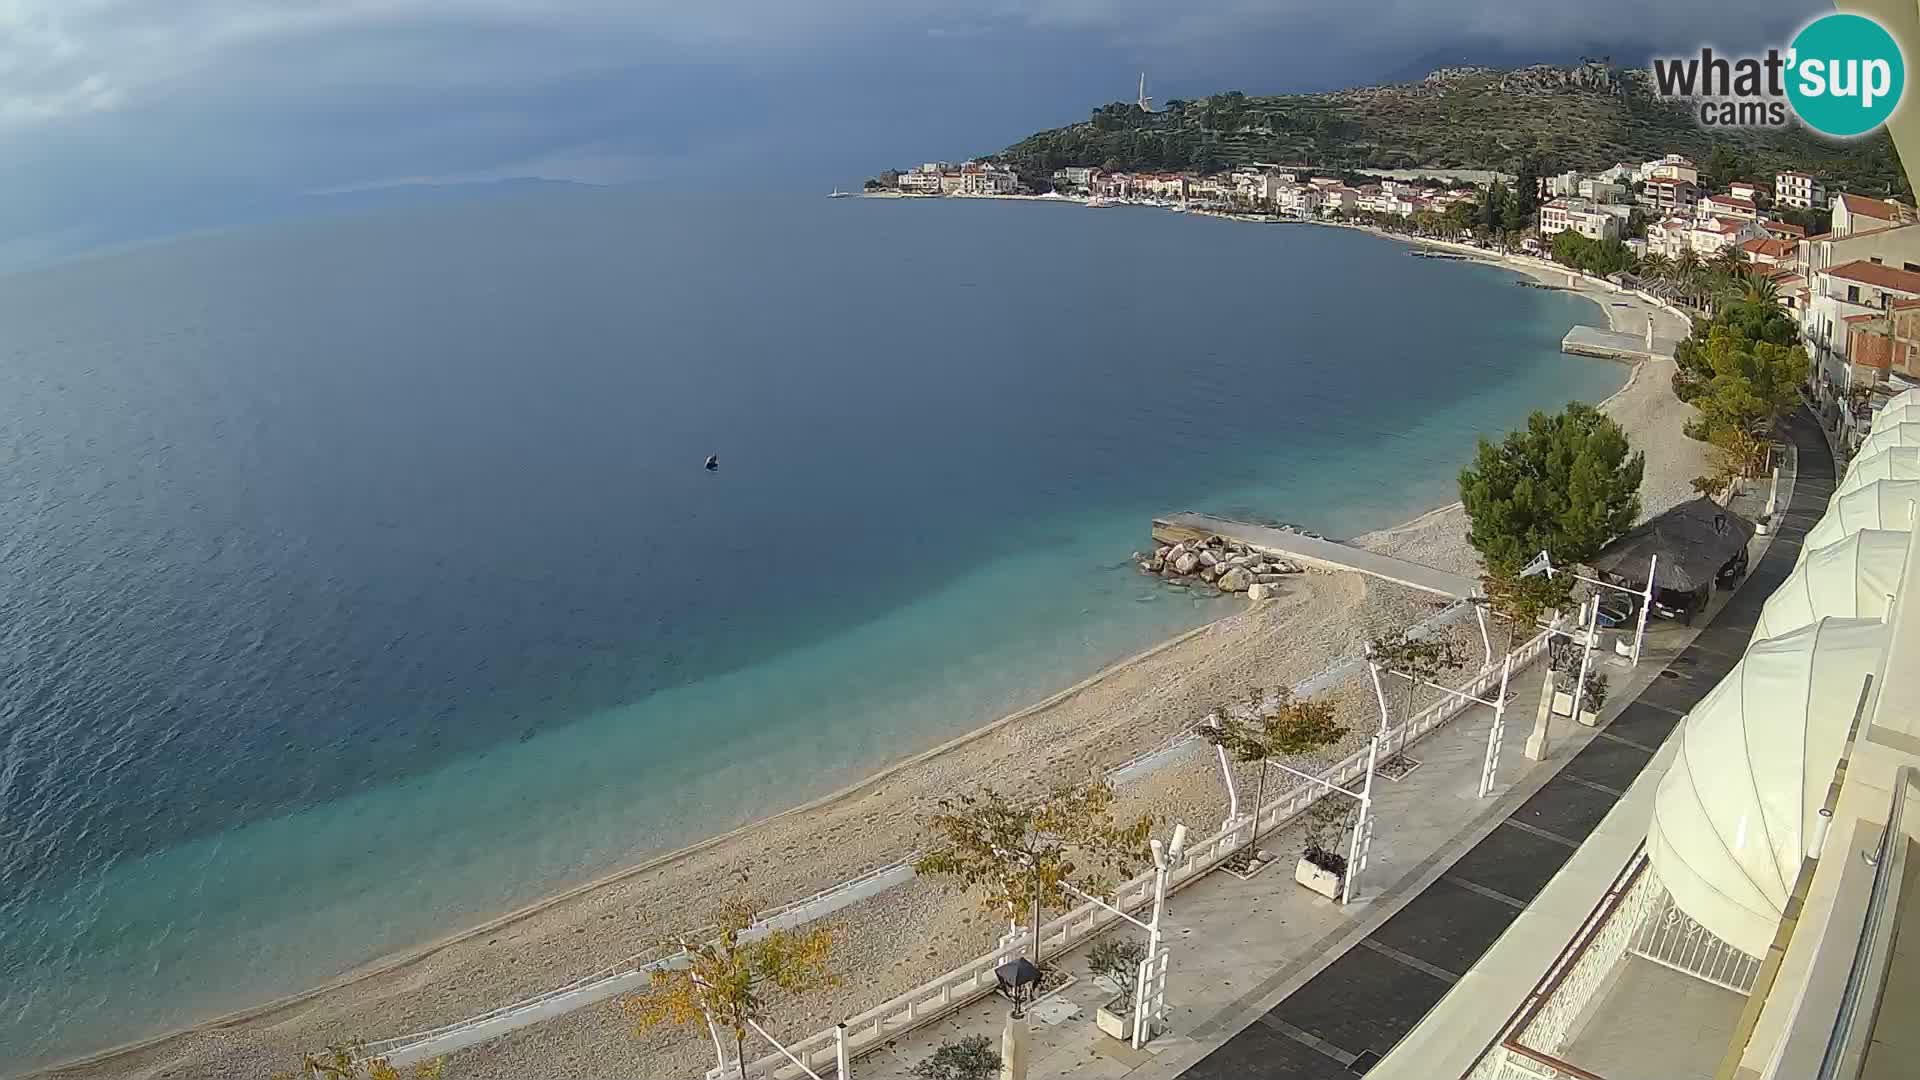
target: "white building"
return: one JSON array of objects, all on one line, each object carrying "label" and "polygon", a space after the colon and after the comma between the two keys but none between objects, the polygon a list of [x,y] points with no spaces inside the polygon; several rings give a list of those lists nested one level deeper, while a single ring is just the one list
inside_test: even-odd
[{"label": "white building", "polygon": [[1880,315],[1895,301],[1920,297],[1920,271],[1896,268],[1871,259],[1858,259],[1825,268],[1812,276],[1810,293],[1803,319],[1803,331],[1809,350],[1826,382],[1844,388],[1851,384],[1850,344],[1847,319],[1863,315]]},{"label": "white building", "polygon": [[1012,194],[1020,190],[1016,174],[1011,170],[1001,166],[969,162],[960,169],[958,194],[974,196]]},{"label": "white building", "polygon": [[1353,214],[1358,209],[1358,192],[1353,188],[1343,184],[1321,186],[1316,184],[1307,190],[1317,191],[1321,198],[1321,211],[1326,214],[1331,214],[1337,211],[1347,215]]},{"label": "white building", "polygon": [[1820,207],[1826,205],[1826,193],[1823,182],[1809,173],[1794,171],[1776,173],[1775,181],[1774,202],[1779,205],[1803,208]]},{"label": "white building", "polygon": [[1737,247],[1749,240],[1767,236],[1766,230],[1755,221],[1715,216],[1697,219],[1687,237],[1692,251],[1702,259],[1711,258],[1729,247]]},{"label": "white building", "polygon": [[1640,167],[1639,178],[1644,181],[1664,180],[1675,181],[1683,181],[1689,184],[1697,184],[1699,179],[1697,167],[1690,159],[1678,154],[1668,154],[1659,159],[1645,163]]},{"label": "white building", "polygon": [[1712,216],[1734,218],[1742,220],[1757,220],[1759,216],[1758,206],[1749,198],[1735,194],[1716,194],[1706,198],[1698,204],[1698,213],[1703,217]]},{"label": "white building", "polygon": [[1577,192],[1580,197],[1598,203],[1610,203],[1617,202],[1625,197],[1628,189],[1624,183],[1614,182],[1601,179],[1586,179],[1579,182]]},{"label": "white building", "polygon": [[1589,239],[1600,241],[1618,239],[1620,234],[1620,221],[1614,215],[1598,209],[1588,200],[1562,197],[1551,200],[1541,206],[1539,228],[1542,235],[1552,235],[1571,230]]}]

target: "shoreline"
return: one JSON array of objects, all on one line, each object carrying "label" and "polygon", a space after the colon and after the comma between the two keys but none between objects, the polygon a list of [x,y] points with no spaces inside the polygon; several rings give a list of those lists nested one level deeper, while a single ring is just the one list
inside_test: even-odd
[{"label": "shoreline", "polygon": [[[1315,611],[1315,601],[1332,599],[1324,593],[1337,593],[1361,606],[1376,601],[1380,610],[1367,612],[1368,617],[1390,611],[1396,618],[1407,610],[1408,600],[1375,583],[1360,582],[1355,575],[1313,575],[1319,580],[1291,590],[1278,601],[1251,605],[1224,605],[1221,614],[1200,625],[1099,670],[1045,698],[885,766],[838,789],[751,822],[595,877],[520,907],[460,928],[427,943],[377,957],[321,984],[259,1004],[36,1069],[34,1074],[81,1074],[129,1063],[137,1075],[166,1075],[166,1064],[184,1064],[179,1059],[154,1067],[125,1061],[203,1036],[217,1036],[315,1004],[332,995],[353,996],[348,993],[397,975],[430,979],[432,963],[488,935],[527,927],[550,915],[559,917],[570,904],[588,906],[608,899],[607,895],[641,885],[650,874],[663,878],[683,869],[692,877],[701,877],[694,863],[736,845],[768,850],[781,847],[776,843],[747,844],[753,840],[798,825],[802,831],[820,831],[810,817],[851,816],[857,802],[884,795],[879,790],[887,781],[902,780],[902,787],[911,787],[915,771],[937,772],[971,749],[991,758],[993,752],[983,744],[998,741],[1022,742],[1022,721],[1040,722],[1054,712],[1069,712],[1081,697],[1152,695],[1173,695],[1163,676],[1149,677],[1156,666],[1185,671],[1187,660],[1184,647],[1208,637],[1279,637],[1289,617],[1325,623],[1316,647],[1329,639],[1341,639],[1350,647],[1352,626],[1346,618],[1330,618],[1328,611]],[[1353,546],[1417,549],[1424,544],[1451,542],[1456,549],[1465,545],[1458,523],[1460,504],[1456,502],[1427,510],[1405,522],[1348,539]],[[1548,283],[1546,273],[1565,275],[1566,271],[1515,262],[1494,253],[1468,249],[1478,259]],[[1655,360],[1631,364],[1625,383],[1601,403],[1602,407],[1631,398],[1651,385],[1640,380],[1642,371]],[[428,1024],[389,1018],[398,1030],[334,1031],[333,1038],[387,1037]],[[1118,748],[1112,739],[1095,738],[1077,750],[1082,758],[1110,757]],[[1011,788],[1020,784],[1018,769],[1006,768],[973,776],[976,782],[985,774]],[[523,995],[518,990],[496,989],[489,1001],[466,1010],[473,1013]],[[1009,766],[1052,747],[1041,739],[1018,755],[999,754]],[[1112,723],[1115,735],[1151,741],[1161,734]],[[1427,242],[1361,226],[1346,226],[1416,246]],[[1586,289],[1575,289],[1607,313],[1610,324],[1615,311]],[[293,1037],[312,1049],[318,1036],[310,1033]],[[542,974],[536,982],[553,986],[564,980]],[[1013,196],[977,196],[1054,202],[1063,200]],[[623,954],[640,943],[638,938],[622,941]],[[554,957],[554,968],[562,971],[572,961]],[[404,988],[390,989],[385,996],[399,997],[408,991]],[[471,997],[482,998],[489,981],[484,981]],[[788,897],[777,895],[759,898],[776,904]],[[205,1056],[188,1055],[195,1064],[207,1065]],[[558,1020],[547,1023],[548,1030],[570,1025]],[[282,1032],[257,1032],[268,1041]],[[737,857],[735,862],[752,860],[752,852]],[[341,1002],[342,1011],[351,1011],[352,1002]],[[475,967],[464,959],[458,961],[463,968]],[[895,803],[911,803],[911,798],[897,798]],[[552,944],[548,934],[539,944]],[[1149,799],[1167,795],[1158,790]],[[1156,780],[1155,789],[1168,786]],[[874,814],[865,821],[871,829]],[[935,197],[895,195],[902,198]],[[904,813],[905,805],[893,808]]]}]

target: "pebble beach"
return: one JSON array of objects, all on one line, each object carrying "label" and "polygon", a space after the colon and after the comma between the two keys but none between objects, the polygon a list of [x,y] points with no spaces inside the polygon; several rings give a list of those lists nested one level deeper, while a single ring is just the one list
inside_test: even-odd
[{"label": "pebble beach", "polygon": [[[923,839],[919,824],[941,796],[981,783],[1024,796],[1064,779],[1091,776],[1186,731],[1210,709],[1255,688],[1295,684],[1356,653],[1363,639],[1397,633],[1438,610],[1438,599],[1354,574],[1316,571],[1290,577],[1273,600],[1222,601],[1223,617],[1115,665],[1035,705],[896,764],[832,795],[587,884],[420,948],[380,960],[310,992],[90,1059],[44,1075],[155,1078],[265,1075],[294,1067],[301,1052],[356,1039],[380,1039],[447,1023],[568,982],[639,951],[668,934],[703,925],[725,897],[744,896],[767,908],[820,890],[907,855]],[[775,1004],[779,1035],[801,1037],[897,994],[984,952],[1006,926],[971,895],[918,879],[834,914],[836,987]],[[666,1029],[637,1036],[616,1003],[606,1001],[461,1052],[448,1061],[450,1078],[607,1075],[694,1078],[712,1064],[704,1031]],[[1670,359],[1634,366],[1624,386],[1601,406],[1648,457],[1641,508],[1648,517],[1693,496],[1690,479],[1708,470],[1704,448],[1681,434],[1692,409],[1672,396]],[[1218,827],[1225,812],[1225,793],[1211,754],[1192,754],[1120,787],[1118,812],[1184,822],[1202,836]],[[1351,541],[1359,546],[1458,573],[1479,574],[1458,503]],[[1362,742],[1375,711],[1371,692],[1356,674],[1325,691],[1351,733],[1323,756],[1336,757]],[[1647,307],[1586,283],[1579,287],[1623,332],[1644,329]],[[1494,260],[1545,284],[1566,288],[1568,275],[1527,260]],[[1664,312],[1655,315],[1663,340],[1686,333],[1682,320]]]}]

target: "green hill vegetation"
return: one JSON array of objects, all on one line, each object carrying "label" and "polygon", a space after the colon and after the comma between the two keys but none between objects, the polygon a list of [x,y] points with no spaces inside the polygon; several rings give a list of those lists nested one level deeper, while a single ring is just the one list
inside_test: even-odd
[{"label": "green hill vegetation", "polygon": [[1769,182],[1774,171],[1804,168],[1859,193],[1910,193],[1886,134],[1850,141],[1825,140],[1795,125],[1775,130],[1724,130],[1708,133],[1685,106],[1653,97],[1648,72],[1589,61],[1570,68],[1541,65],[1509,71],[1481,68],[1442,69],[1419,82],[1312,94],[1251,96],[1235,90],[1194,101],[1173,100],[1151,114],[1128,102],[1096,108],[1088,120],[1033,134],[992,157],[1011,164],[1030,183],[1042,188],[1055,169],[1072,165],[1117,169],[1212,170],[1257,162],[1303,165],[1330,172],[1369,169],[1534,171],[1543,176],[1570,169],[1595,171],[1619,162],[1635,163],[1676,151],[1710,168],[1717,184],[1741,178]]}]

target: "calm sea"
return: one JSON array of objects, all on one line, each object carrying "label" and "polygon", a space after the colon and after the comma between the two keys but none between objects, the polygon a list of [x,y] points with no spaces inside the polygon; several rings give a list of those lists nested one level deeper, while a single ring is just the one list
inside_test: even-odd
[{"label": "calm sea", "polygon": [[78,1053],[279,994],[638,857],[780,809],[992,718],[1222,610],[1154,588],[1126,565],[1154,513],[1187,507],[1270,516],[1338,535],[1385,526],[1445,500],[1477,433],[1503,431],[1535,408],[1611,393],[1624,369],[1560,355],[1557,340],[1596,309],[1484,267],[1410,258],[1400,246],[1344,230],[1231,223],[1151,211],[973,201],[675,200],[601,190],[249,229],[0,278],[0,1061],[19,1063]]}]

